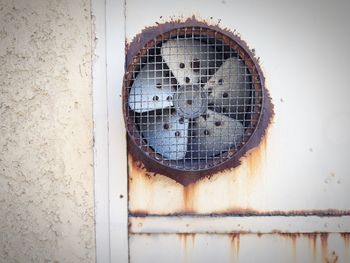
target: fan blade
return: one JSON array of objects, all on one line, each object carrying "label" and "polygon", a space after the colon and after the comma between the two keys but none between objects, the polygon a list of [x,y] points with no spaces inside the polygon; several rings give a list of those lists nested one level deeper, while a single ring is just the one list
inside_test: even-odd
[{"label": "fan blade", "polygon": [[221,153],[227,151],[232,148],[236,148],[241,142],[243,138],[244,134],[244,128],[241,122],[234,119],[213,111],[208,110],[206,114],[198,118],[196,124],[191,128],[190,147],[189,152],[191,156],[197,156],[201,158],[206,157],[212,157]]},{"label": "fan blade", "polygon": [[225,61],[217,71],[210,79],[203,88],[208,93],[208,97],[209,103],[213,103],[216,108],[221,108],[223,112],[229,113],[231,116],[237,113],[244,113],[249,103],[250,92],[251,88],[251,83],[248,79],[246,66],[245,66],[244,62],[237,58],[230,58]]},{"label": "fan blade", "polygon": [[143,66],[136,78],[130,90],[128,103],[130,108],[134,111],[140,113],[169,107],[173,105],[172,99],[173,91],[170,79],[163,76],[163,71],[161,63],[150,63],[144,66]]},{"label": "fan blade", "polygon": [[200,83],[201,79],[199,77],[208,75],[207,70],[209,67],[213,68],[215,67],[214,58],[215,57],[214,52],[215,50],[207,44],[201,42],[197,40],[173,39],[166,42],[162,45],[161,52],[163,59],[175,77],[177,81],[180,85]]},{"label": "fan blade", "polygon": [[188,137],[188,127],[189,121],[175,114],[171,114],[170,110],[164,110],[164,114],[161,116],[154,115],[142,116],[143,120],[141,120],[140,130],[143,137],[147,142],[150,147],[157,153],[161,155],[166,159],[171,160],[176,160],[183,159],[185,156],[187,151]]}]

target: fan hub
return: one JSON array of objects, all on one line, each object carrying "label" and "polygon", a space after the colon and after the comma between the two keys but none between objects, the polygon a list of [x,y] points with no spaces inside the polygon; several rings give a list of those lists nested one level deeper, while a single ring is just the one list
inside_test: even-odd
[{"label": "fan hub", "polygon": [[197,85],[183,85],[178,88],[175,94],[174,99],[174,105],[179,115],[186,118],[195,118],[201,115],[206,112],[208,105],[208,101],[206,93]]}]

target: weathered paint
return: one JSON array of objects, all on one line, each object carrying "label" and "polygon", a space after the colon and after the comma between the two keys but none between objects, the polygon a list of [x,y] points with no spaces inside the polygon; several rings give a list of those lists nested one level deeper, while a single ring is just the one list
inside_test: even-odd
[{"label": "weathered paint", "polygon": [[[204,214],[221,215],[226,216],[230,215],[263,216],[310,216],[314,215],[321,216],[335,216],[350,215],[350,211],[334,209],[286,210],[285,211],[275,210],[272,211],[238,206],[241,201],[242,196],[249,197],[265,179],[260,177],[259,170],[263,168],[266,163],[266,155],[268,146],[269,130],[260,145],[248,152],[245,156],[241,158],[241,166],[220,172],[210,178],[205,178],[195,183],[185,186],[183,186],[157,173],[148,172],[140,161],[134,161],[133,156],[129,154],[128,160],[129,164],[129,189],[130,197],[129,209],[130,213],[136,216],[151,214],[168,215]],[[230,204],[223,209],[208,209],[213,200],[205,195],[207,184],[215,184],[219,178],[224,181],[227,188],[232,189],[232,193],[226,196]],[[224,188],[218,188],[215,192],[222,191]]]},{"label": "weathered paint", "polygon": [[349,247],[345,245],[344,235],[349,236],[349,233],[341,234],[327,233],[274,233],[264,234],[244,233],[220,234],[154,234],[150,235],[134,234],[130,235],[131,243],[131,262],[154,262],[154,260],[172,262],[277,262],[327,262],[331,263],[340,262],[349,262]]},{"label": "weathered paint", "polygon": [[177,233],[179,234],[175,234],[177,235],[179,239],[182,243],[185,249],[186,247],[187,249],[188,243],[188,239],[191,239],[192,245],[193,247],[195,243],[195,240],[196,234],[190,233]]},{"label": "weathered paint", "polygon": [[238,260],[239,256],[240,242],[240,234],[242,233],[235,233],[231,234],[231,244],[230,242],[232,252],[233,260],[233,261]]},{"label": "weathered paint", "polygon": [[[204,192],[206,184],[217,181],[219,177],[225,178],[230,189],[235,189],[240,188],[242,192],[238,193],[242,195],[249,195],[259,184],[262,180],[258,172],[265,163],[265,159],[268,137],[267,133],[263,138],[260,145],[246,153],[246,155],[240,159],[241,165],[235,168],[227,169],[217,173],[209,178],[205,178],[195,183],[184,186],[158,173],[150,172],[145,168],[143,163],[137,160],[129,153],[128,159],[129,175],[129,194],[130,192],[129,206],[130,212],[135,214],[139,213],[146,214],[170,214],[175,213],[180,214],[197,213],[208,208],[208,203]],[[230,199],[231,206],[212,212],[224,214],[225,213],[257,213],[260,211],[255,211],[249,207],[245,208],[240,208],[236,206],[236,200],[241,197],[232,195]],[[166,196],[172,196],[171,204],[162,202]],[[166,191],[165,196],[163,191]]]},{"label": "weathered paint", "polygon": [[[221,19],[220,26],[241,32],[241,36],[256,49],[256,56],[262,56],[259,61],[262,66],[274,105],[275,116],[265,141],[266,147],[261,147],[261,162],[254,160],[248,166],[249,160],[241,162],[242,168],[215,175],[209,180],[205,178],[186,191],[176,183],[172,184],[156,175],[144,185],[144,201],[141,196],[134,197],[134,185],[130,185],[130,212],[145,211],[149,214],[172,214],[185,212],[183,192],[195,192],[194,198],[187,194],[187,208],[196,213],[236,213],[257,215],[261,212],[272,215],[283,214],[287,215],[300,213],[325,215],[329,214],[340,215],[349,210],[349,190],[350,183],[346,158],[349,145],[348,136],[340,131],[346,131],[348,126],[345,116],[349,115],[349,108],[345,107],[347,90],[339,79],[328,78],[330,69],[324,62],[326,57],[330,64],[339,65],[338,74],[345,75],[347,53],[337,49],[337,53],[324,53],[323,50],[331,50],[335,42],[345,48],[349,43],[340,19],[348,20],[344,3],[335,6],[325,1],[316,6],[310,2],[303,5],[295,4],[281,5],[263,4],[257,1],[252,3],[229,1],[199,5],[192,1],[181,1],[170,10],[165,3],[153,1],[151,5],[143,7],[142,12],[138,8],[141,2],[135,1],[127,4],[126,11],[126,36],[129,42],[145,28],[155,26],[155,22],[162,24],[169,20],[181,22],[187,21],[185,17],[194,13],[208,23],[215,24]],[[262,23],[248,23],[243,15],[235,16],[228,10],[240,9],[244,13],[254,12],[254,19]],[[309,12],[316,12],[319,17],[329,17],[330,13],[337,14],[337,19],[319,19],[316,25],[309,15]],[[324,28],[339,28],[328,32],[332,37],[324,38]],[[152,199],[146,195],[152,195],[154,207],[148,207],[146,200]],[[141,188],[141,176],[137,175],[134,180],[140,180],[138,189]],[[205,209],[205,193],[210,197]],[[171,185],[167,191],[160,188],[164,185]],[[151,7],[157,4],[157,12]],[[304,63],[299,62],[302,55]],[[251,168],[249,172],[242,167]],[[151,193],[151,191],[160,191],[160,193]],[[186,5],[186,10],[179,7]],[[277,26],[276,21],[282,23]]]},{"label": "weathered paint", "polygon": [[341,235],[344,240],[346,255],[347,258],[350,258],[350,233],[342,233]]},{"label": "weathered paint", "polygon": [[[187,188],[160,175],[139,170],[130,174],[129,188],[130,200],[129,206],[131,227],[130,244],[131,262],[150,262],[163,259],[170,262],[350,262],[349,253],[349,190],[350,185],[347,155],[350,142],[346,132],[349,127],[346,117],[350,112],[344,95],[349,93],[340,80],[328,74],[345,75],[350,53],[344,52],[350,42],[345,31],[344,22],[348,21],[348,7],[342,2],[337,5],[325,1],[296,3],[288,2],[281,4],[261,2],[240,2],[227,0],[200,6],[193,1],[179,0],[171,11],[165,3],[158,3],[157,12],[153,12],[153,0],[139,13],[137,0],[127,7],[128,25],[126,31],[127,38],[131,39],[147,25],[152,24],[160,15],[163,22],[175,13],[191,13],[195,10],[208,19],[213,16],[213,21],[222,20],[220,24],[239,30],[247,41],[257,48],[274,104],[275,117],[261,143],[241,160],[240,166],[194,183]],[[194,244],[188,242],[185,258],[182,242],[175,233],[196,234]],[[335,43],[342,47],[326,55],[324,50],[333,50]],[[252,22],[246,20],[246,13],[253,13]],[[231,10],[241,10],[233,16]],[[310,13],[316,14],[318,23]],[[328,65],[338,65],[335,70]],[[144,237],[143,232],[152,234]],[[327,38],[323,37],[327,28]],[[141,249],[146,252],[139,255]]]}]

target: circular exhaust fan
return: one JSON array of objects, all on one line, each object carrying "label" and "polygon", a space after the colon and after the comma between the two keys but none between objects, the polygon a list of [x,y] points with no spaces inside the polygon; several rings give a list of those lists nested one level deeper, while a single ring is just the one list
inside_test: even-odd
[{"label": "circular exhaust fan", "polygon": [[128,133],[141,151],[159,164],[178,170],[187,171],[201,171],[216,167],[230,160],[234,160],[237,154],[249,139],[256,128],[260,117],[263,94],[257,66],[249,54],[234,40],[221,33],[208,28],[196,27],[185,27],[165,33],[150,41],[134,57],[126,75],[125,110]]}]

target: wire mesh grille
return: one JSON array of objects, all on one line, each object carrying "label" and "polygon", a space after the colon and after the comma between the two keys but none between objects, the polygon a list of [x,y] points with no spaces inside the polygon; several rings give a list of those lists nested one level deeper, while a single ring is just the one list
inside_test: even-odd
[{"label": "wire mesh grille", "polygon": [[153,159],[162,164],[176,169],[192,171],[199,171],[219,165],[232,158],[244,145],[249,139],[257,126],[260,116],[263,96],[257,71],[249,56],[242,52],[237,43],[217,32],[209,29],[192,27],[178,29],[159,36],[142,49],[134,59],[131,67],[128,71],[126,77],[127,98],[125,99],[126,119],[129,133],[137,142],[140,148]]}]

